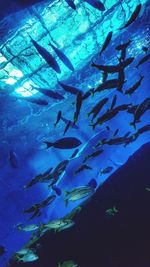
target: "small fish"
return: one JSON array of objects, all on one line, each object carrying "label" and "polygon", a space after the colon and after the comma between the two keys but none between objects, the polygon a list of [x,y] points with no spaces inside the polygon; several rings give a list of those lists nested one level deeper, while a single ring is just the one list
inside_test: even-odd
[{"label": "small fish", "polygon": [[[53,49],[59,58],[65,65],[66,66],[68,66],[66,67],[72,71],[74,71],[74,68],[71,62],[65,54],[55,46],[51,44],[49,44]],[[70,0],[65,2],[68,2],[72,3],[72,9],[74,6],[76,10],[76,7],[73,1],[74,0]]]},{"label": "small fish", "polygon": [[144,46],[143,45],[142,49],[146,54],[148,51],[148,47]]},{"label": "small fish", "polygon": [[130,125],[133,125],[135,129],[135,127],[136,123],[140,122],[140,119],[147,110],[150,110],[150,97],[147,98],[139,104],[137,108],[134,113],[134,118],[133,122],[130,123]]},{"label": "small fish", "polygon": [[34,253],[33,252],[31,254],[31,252],[26,254],[17,261],[20,261],[24,263],[28,262],[32,262],[38,260],[39,257]]},{"label": "small fish", "polygon": [[40,45],[30,36],[32,42],[34,46],[38,52],[42,57],[48,64],[50,67],[58,73],[60,74],[61,72],[60,68],[57,62],[53,56],[43,47]]},{"label": "small fish", "polygon": [[83,143],[80,140],[74,137],[66,137],[68,138],[63,138],[58,140],[54,142],[46,142],[48,141],[43,142],[47,145],[47,148],[54,147],[54,148],[65,149],[71,149],[79,146]]},{"label": "small fish", "polygon": [[74,3],[74,0],[65,0],[68,5],[73,9],[76,10],[76,7]]},{"label": "small fish", "polygon": [[33,86],[31,87],[35,89],[36,89],[36,90],[45,95],[53,99],[59,100],[63,100],[64,98],[62,95],[55,91],[51,90],[47,88],[40,88]]},{"label": "small fish", "polygon": [[33,178],[32,178],[31,182],[30,180],[28,184],[24,186],[24,189],[27,189],[32,186],[39,182],[40,182],[46,177],[47,177],[52,170],[54,168],[50,168],[42,174],[40,174],[36,176]]},{"label": "small fish", "polygon": [[80,112],[82,104],[82,93],[81,92],[77,95],[76,102],[76,110],[74,114],[74,124],[77,122]]},{"label": "small fish", "polygon": [[54,127],[56,127],[61,118],[62,114],[62,112],[60,110],[57,115],[57,118],[55,124],[54,122]]},{"label": "small fish", "polygon": [[27,232],[31,232],[36,230],[40,227],[38,225],[34,224],[23,226],[23,224],[19,224],[16,226],[18,230],[24,231]]},{"label": "small fish", "polygon": [[125,91],[125,94],[131,95],[132,94],[138,89],[141,84],[144,77],[144,76],[141,75],[140,79],[135,83],[132,87]]},{"label": "small fish", "polygon": [[75,172],[75,174],[77,174],[82,171],[85,170],[92,170],[92,167],[89,166],[85,164],[81,165]]},{"label": "small fish", "polygon": [[16,255],[23,256],[27,254],[29,254],[33,252],[31,249],[27,248],[23,248],[16,252]]},{"label": "small fish", "polygon": [[150,192],[150,187],[146,187],[145,190],[149,192]]},{"label": "small fish", "polygon": [[114,95],[111,105],[110,110],[113,109],[116,103],[117,99],[117,95]]},{"label": "small fish", "polygon": [[132,24],[137,18],[140,12],[142,5],[140,4],[136,6],[136,8],[132,14],[128,21],[124,26],[120,28],[120,30],[125,28]]},{"label": "small fish", "polygon": [[126,82],[125,78],[125,74],[124,69],[121,69],[118,73],[118,84],[117,91],[122,92],[123,90],[124,83]]},{"label": "small fish", "polygon": [[105,99],[100,100],[92,109],[88,114],[88,118],[93,112],[92,122],[94,119],[101,110],[106,103],[108,102],[108,98],[103,98]]},{"label": "small fish", "polygon": [[137,134],[139,135],[145,132],[150,131],[150,124],[148,124],[138,129]]},{"label": "small fish", "polygon": [[31,103],[43,106],[47,106],[48,104],[49,103],[45,100],[40,98],[28,97],[24,97],[26,98],[18,98],[23,100],[26,101],[31,102]]},{"label": "small fish", "polygon": [[61,189],[54,185],[53,184],[51,188],[55,191],[55,192],[59,197],[62,193]]},{"label": "small fish", "polygon": [[108,80],[103,83],[99,84],[94,91],[94,93],[99,92],[101,92],[105,90],[112,89],[116,88],[118,85],[118,79],[110,79],[112,80]]},{"label": "small fish", "polygon": [[69,120],[64,130],[63,136],[64,135],[65,135],[69,128],[71,124],[71,121]]},{"label": "small fish", "polygon": [[63,117],[61,117],[61,119],[66,125],[67,123],[68,125],[69,121],[72,123],[70,123],[70,127],[75,129],[79,129],[79,127],[71,121],[65,118]]},{"label": "small fish", "polygon": [[142,58],[136,66],[136,68],[137,68],[144,63],[150,59],[150,54],[147,54],[146,56]]},{"label": "small fish", "polygon": [[109,166],[105,168],[100,171],[100,175],[103,175],[109,173],[113,170],[113,167],[111,166]]},{"label": "small fish", "polygon": [[4,246],[0,245],[0,256],[3,256],[4,255],[6,251]]},{"label": "small fish", "polygon": [[75,158],[79,151],[79,149],[76,149],[70,157],[70,159],[71,159]]},{"label": "small fish", "polygon": [[116,109],[112,109],[114,110],[109,110],[104,114],[100,117],[99,117],[95,123],[90,125],[94,130],[96,126],[100,124],[101,125],[105,122],[112,119],[113,118],[117,115],[119,111]]},{"label": "small fish", "polygon": [[103,153],[103,149],[99,149],[101,150],[96,150],[98,151],[94,152],[93,153],[86,156],[85,157],[83,161],[84,164],[88,159],[97,157],[98,156]]},{"label": "small fish", "polygon": [[65,91],[75,95],[77,95],[82,92],[81,90],[72,86],[67,85],[59,81],[58,82],[58,83]]},{"label": "small fish", "polygon": [[51,221],[44,225],[43,226],[43,227],[48,229],[51,230],[59,231],[60,229],[64,228],[69,225],[70,226],[74,225],[72,223],[74,222],[70,219],[62,218],[63,219],[59,219]]},{"label": "small fish", "polygon": [[118,210],[115,206],[112,208],[107,209],[105,213],[107,214],[105,215],[114,216],[117,212],[118,214]]},{"label": "small fish", "polygon": [[99,0],[83,0],[86,2],[94,8],[95,8],[101,11],[105,11],[105,7],[103,3]]},{"label": "small fish", "polygon": [[73,262],[75,261],[70,260],[68,261],[64,261],[66,262],[60,263],[59,262],[58,267],[78,267],[78,265]]},{"label": "small fish", "polygon": [[94,194],[95,190],[95,188],[88,186],[80,186],[82,187],[78,187],[69,192],[70,191],[65,191],[66,198],[65,201],[66,206],[68,205],[69,201],[74,201],[72,202],[80,200],[84,198],[90,197]]},{"label": "small fish", "polygon": [[128,110],[128,108],[133,104],[125,104],[118,106],[114,108],[114,112],[115,110],[119,112],[119,111],[123,111]]},{"label": "small fish", "polygon": [[104,43],[100,52],[100,57],[101,55],[105,50],[108,46],[111,40],[113,32],[111,31],[110,31],[107,36]]},{"label": "small fish", "polygon": [[15,169],[18,168],[18,164],[17,155],[13,150],[10,150],[8,156],[8,157],[11,167]]}]

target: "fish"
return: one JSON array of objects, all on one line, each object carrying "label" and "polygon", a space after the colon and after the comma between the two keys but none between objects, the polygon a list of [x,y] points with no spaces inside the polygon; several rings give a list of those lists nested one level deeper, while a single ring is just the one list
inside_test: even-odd
[{"label": "fish", "polygon": [[40,45],[30,36],[32,42],[34,46],[43,59],[44,59],[51,68],[59,74],[61,73],[60,67],[59,66],[57,62],[54,57],[49,53],[51,52],[48,52],[45,48]]},{"label": "fish", "polygon": [[95,179],[91,179],[87,185],[87,186],[91,186],[90,187],[95,189],[97,187],[97,183]]},{"label": "fish", "polygon": [[114,65],[98,65],[93,62],[91,66],[95,67],[100,70],[108,73],[116,73],[120,71],[122,69],[120,68],[125,68],[133,62],[134,58],[135,57],[131,57],[127,59],[122,62],[118,63],[120,64]]},{"label": "fish", "polygon": [[69,119],[68,123],[67,123],[65,128],[64,131],[63,135],[65,135],[69,128],[71,124],[71,121]]},{"label": "fish", "polygon": [[70,126],[70,127],[75,129],[79,129],[79,127],[71,121],[65,118],[63,117],[61,117],[61,120],[66,124],[68,124],[69,122],[70,121]]},{"label": "fish", "polygon": [[138,106],[139,105],[132,105],[128,107],[127,112],[131,114],[134,114]]},{"label": "fish", "polygon": [[145,132],[150,131],[150,124],[148,124],[138,129],[137,134],[139,135]]},{"label": "fish", "polygon": [[85,164],[81,165],[75,172],[75,174],[77,174],[82,171],[85,170],[92,170],[93,168]]},{"label": "fish", "polygon": [[50,196],[49,196],[39,204],[41,208],[43,208],[47,206],[53,202],[56,198],[56,195],[52,195]]},{"label": "fish", "polygon": [[70,157],[70,159],[71,159],[75,158],[79,151],[79,149],[76,149]]},{"label": "fish", "polygon": [[150,187],[146,187],[145,190],[149,192],[150,192]]},{"label": "fish", "polygon": [[91,96],[91,95],[94,96],[94,92],[95,90],[96,89],[92,88],[90,89],[83,94],[82,99],[83,100],[84,100]]},{"label": "fish", "polygon": [[113,167],[111,166],[109,166],[105,168],[100,171],[100,175],[103,175],[109,173],[113,170]]},{"label": "fish", "polygon": [[143,79],[144,79],[144,76],[140,75],[140,78],[132,87],[125,91],[125,94],[131,95],[132,94],[138,89],[141,84]]},{"label": "fish", "polygon": [[62,100],[65,98],[59,93],[55,91],[51,90],[47,88],[41,88],[33,86],[32,87],[32,88],[49,97],[53,99]]},{"label": "fish", "polygon": [[90,125],[94,130],[96,126],[100,124],[100,125],[109,120],[110,120],[117,115],[119,111],[114,109],[113,110],[109,110],[104,114],[100,117],[99,117],[95,123]]},{"label": "fish", "polygon": [[97,150],[97,151],[90,154],[86,156],[85,157],[83,161],[84,164],[88,159],[97,157],[103,153],[103,149],[99,149],[101,150]]},{"label": "fish", "polygon": [[70,149],[75,148],[81,145],[83,143],[80,140],[74,137],[65,137],[67,138],[63,138],[58,140],[54,142],[45,141],[44,143],[47,145],[47,149],[51,147],[57,148],[60,149]]},{"label": "fish", "polygon": [[105,83],[108,77],[108,73],[107,72],[103,72],[102,75],[102,83]]},{"label": "fish", "polygon": [[58,263],[58,266],[56,267],[78,267],[77,263],[76,265],[74,261],[70,260],[69,261],[65,261],[62,263]]},{"label": "fish", "polygon": [[68,5],[74,10],[76,10],[76,5],[74,4],[74,0],[65,0]]},{"label": "fish", "polygon": [[48,104],[49,103],[45,100],[41,98],[27,97],[23,98],[18,98],[29,102],[30,102],[34,104],[40,105],[43,106],[47,106]]},{"label": "fish", "polygon": [[57,115],[57,118],[55,124],[54,122],[54,127],[56,127],[61,118],[62,114],[62,112],[60,110]]},{"label": "fish", "polygon": [[24,231],[27,232],[31,232],[36,230],[40,227],[38,225],[34,224],[23,226],[23,224],[19,224],[16,226],[18,230]]},{"label": "fish", "polygon": [[32,250],[26,247],[24,248],[23,248],[16,252],[16,255],[23,256],[25,255],[33,252]]},{"label": "fish", "polygon": [[3,256],[4,255],[6,251],[4,246],[0,245],[0,256]]},{"label": "fish", "polygon": [[55,230],[56,233],[56,231],[58,232],[64,230],[73,226],[74,224],[74,223],[71,219],[65,218],[61,218],[63,219],[59,219],[51,221],[44,225],[43,226],[43,227],[48,229],[49,230]]},{"label": "fish", "polygon": [[119,50],[123,50],[123,51],[127,49],[127,48],[132,42],[133,41],[129,39],[129,41],[125,43],[121,44],[117,46],[116,47],[115,49],[119,51]]},{"label": "fish", "polygon": [[65,91],[75,95],[77,95],[82,92],[81,90],[72,86],[68,85],[67,85],[63,83],[58,80],[58,83]]},{"label": "fish", "polygon": [[118,145],[125,144],[129,143],[132,139],[132,138],[133,137],[129,136],[130,132],[127,132],[124,136],[115,138],[111,138],[107,140],[107,139],[97,142],[99,143],[94,147],[98,147],[98,146],[103,144],[104,146],[104,144],[111,145]]},{"label": "fish", "polygon": [[97,9],[101,11],[105,11],[105,7],[103,3],[99,0],[84,0],[85,2],[92,6],[92,7]]},{"label": "fish", "polygon": [[[65,54],[59,49],[55,46],[50,43],[49,44],[55,52],[59,58],[64,64],[66,67],[72,71],[74,71],[74,68],[71,62]],[[74,4],[73,0],[71,0],[67,1],[73,4],[72,7],[74,6],[76,8],[75,4]]]},{"label": "fish", "polygon": [[59,197],[62,193],[61,189],[54,185],[53,184],[51,188],[55,191],[55,192]]},{"label": "fish", "polygon": [[128,108],[133,104],[129,103],[131,104],[123,104],[114,108],[113,110],[115,111],[115,110],[119,112],[119,111],[123,111],[128,110]]},{"label": "fish", "polygon": [[105,213],[107,214],[105,215],[114,216],[117,212],[118,214],[118,210],[114,205],[113,208],[111,208],[107,209]]},{"label": "fish", "polygon": [[142,49],[146,54],[148,51],[148,47],[144,46],[143,45]]},{"label": "fish", "polygon": [[124,83],[126,82],[125,78],[125,74],[124,69],[121,69],[118,73],[118,82],[117,91],[122,92],[123,90]]},{"label": "fish", "polygon": [[31,253],[28,253],[24,255],[20,258],[17,260],[23,262],[24,263],[28,262],[32,262],[38,260],[39,258],[36,254],[32,252],[33,253],[29,252]]},{"label": "fish", "polygon": [[76,98],[76,110],[74,114],[74,124],[77,122],[80,112],[82,104],[82,93],[81,92],[79,93],[78,94]]},{"label": "fish", "polygon": [[11,167],[15,169],[18,168],[18,164],[17,155],[15,151],[11,150],[10,149],[8,156],[8,157]]},{"label": "fish", "polygon": [[106,103],[108,102],[108,98],[103,98],[105,99],[100,100],[92,109],[88,114],[88,118],[93,112],[92,122],[94,119],[101,110]]},{"label": "fish", "polygon": [[133,23],[137,18],[140,12],[142,5],[140,4],[138,5],[137,5],[134,11],[129,19],[126,24],[122,27],[119,29],[121,30],[127,27]]},{"label": "fish", "polygon": [[110,79],[112,80],[108,80],[103,83],[99,84],[94,91],[94,93],[99,92],[101,92],[105,90],[117,88],[118,86],[118,79]]},{"label": "fish", "polygon": [[136,128],[136,123],[140,122],[140,119],[147,110],[150,110],[150,97],[146,98],[143,102],[140,103],[134,113],[134,118],[133,122],[130,123],[131,126],[135,126],[133,127]]},{"label": "fish", "polygon": [[92,196],[94,194],[95,190],[96,189],[90,186],[87,185],[85,186],[78,187],[69,192],[70,191],[65,191],[65,197],[66,195],[65,202],[66,206],[68,206],[68,204],[71,200],[72,202],[77,201],[83,199],[88,197],[88,198]]},{"label": "fish", "polygon": [[138,67],[143,64],[150,59],[150,54],[148,54],[142,58],[136,66],[136,68],[140,68]]},{"label": "fish", "polygon": [[115,96],[113,97],[110,109],[111,111],[113,109],[116,103],[117,99],[117,95],[113,95]]},{"label": "fish", "polygon": [[49,172],[50,174],[53,168],[50,168],[42,174],[37,175],[33,178],[32,178],[31,182],[30,180],[28,184],[24,186],[24,189],[27,189],[32,186],[39,182],[40,182],[46,177],[47,177],[48,174],[49,176]]},{"label": "fish", "polygon": [[99,54],[100,54],[101,57],[101,55],[105,50],[108,46],[112,38],[112,36],[113,32],[111,31],[110,31],[107,36],[101,50]]}]

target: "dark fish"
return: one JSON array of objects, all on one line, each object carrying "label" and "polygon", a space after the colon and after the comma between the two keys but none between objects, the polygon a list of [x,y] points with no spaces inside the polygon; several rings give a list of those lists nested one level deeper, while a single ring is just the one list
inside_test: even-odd
[{"label": "dark fish", "polygon": [[122,27],[121,26],[120,30],[126,28],[127,27],[135,21],[139,14],[142,6],[140,3],[139,5],[137,5],[136,9],[135,9],[127,23]]},{"label": "dark fish", "polygon": [[32,88],[36,89],[36,90],[45,95],[51,98],[61,100],[65,98],[60,94],[58,92],[45,88],[40,88],[32,86]]},{"label": "dark fish", "polygon": [[136,68],[137,68],[144,63],[150,59],[150,54],[147,54],[146,56],[142,58],[136,66]]},{"label": "dark fish", "polygon": [[110,120],[117,115],[119,111],[117,110],[113,110],[115,109],[111,110],[108,110],[107,112],[97,119],[97,121],[92,125],[90,125],[94,130],[96,126],[100,124],[100,125],[109,120]]},{"label": "dark fish", "polygon": [[108,75],[108,73],[107,72],[103,72],[102,75],[102,83],[105,83],[107,79]]},{"label": "dark fish", "polygon": [[91,96],[92,95],[93,97],[95,89],[94,88],[92,89],[93,88],[90,89],[86,92],[83,94],[82,99],[83,100],[84,100]]},{"label": "dark fish", "polygon": [[100,171],[100,175],[106,174],[111,172],[113,169],[113,167],[111,166],[109,166],[105,168]]},{"label": "dark fish", "polygon": [[105,98],[101,100],[92,108],[92,109],[88,114],[88,118],[93,112],[93,115],[92,122],[93,120],[101,110],[103,106],[107,103],[108,99],[109,98]]},{"label": "dark fish", "polygon": [[138,106],[139,105],[132,105],[128,107],[127,112],[131,114],[134,114]]},{"label": "dark fish", "polygon": [[75,172],[75,174],[77,174],[84,170],[91,170],[93,169],[89,166],[85,164],[81,165]]},{"label": "dark fish", "polygon": [[30,220],[36,217],[39,217],[41,214],[40,209],[40,205],[38,204],[34,204],[34,205],[29,208],[30,209],[26,209],[22,212],[25,213],[33,213],[31,217],[28,219]]},{"label": "dark fish", "polygon": [[9,157],[9,161],[10,163],[12,168],[18,168],[18,164],[17,155],[13,150],[10,150],[9,152],[8,159]]},{"label": "dark fish", "polygon": [[114,95],[111,105],[110,109],[113,109],[116,104],[117,99],[117,95]]},{"label": "dark fish", "polygon": [[[53,45],[51,44],[49,44],[53,49],[59,58],[68,68],[69,69],[72,71],[74,71],[74,68],[71,62],[68,58],[63,52]],[[72,0],[71,2],[73,2]]]},{"label": "dark fish", "polygon": [[61,117],[61,119],[66,125],[67,123],[68,125],[69,121],[72,123],[70,123],[70,127],[75,129],[79,129],[79,127],[72,122],[69,120],[65,119],[67,118]]},{"label": "dark fish", "polygon": [[124,83],[126,82],[125,78],[125,74],[124,69],[121,69],[118,74],[118,85],[117,90],[120,92],[124,91],[123,90]]},{"label": "dark fish", "polygon": [[48,197],[39,204],[41,208],[43,208],[49,205],[56,199],[56,195],[53,195]]},{"label": "dark fish", "polygon": [[58,73],[62,73],[61,72],[60,68],[57,62],[53,56],[43,47],[41,46],[34,40],[32,39],[34,38],[30,37],[32,42],[34,46],[38,52],[46,62],[47,62],[50,67]]},{"label": "dark fish", "polygon": [[78,93],[81,93],[81,90],[77,88],[67,85],[59,81],[58,80],[59,85],[67,92],[71,93],[72,94],[78,95]]},{"label": "dark fish", "polygon": [[100,55],[103,53],[108,46],[111,40],[113,32],[111,31],[110,31],[107,36],[104,43],[102,48],[100,52]]},{"label": "dark fish", "polygon": [[142,49],[146,54],[148,51],[148,47],[144,46],[143,45]]},{"label": "dark fish", "polygon": [[127,42],[117,46],[115,49],[118,50],[126,50],[128,46],[129,46],[132,41],[133,40],[130,40]]},{"label": "dark fish", "polygon": [[68,5],[73,9],[76,10],[76,7],[74,3],[74,0],[65,0]]},{"label": "dark fish", "polygon": [[80,112],[82,104],[82,93],[80,93],[82,92],[78,93],[76,100],[76,110],[74,114],[74,124],[77,122]]},{"label": "dark fish", "polygon": [[117,111],[120,112],[118,111],[123,111],[128,110],[128,108],[132,105],[130,104],[125,104],[118,106],[113,109]]},{"label": "dark fish", "polygon": [[82,142],[78,139],[74,137],[66,137],[68,138],[63,138],[58,140],[54,142],[44,142],[47,146],[47,148],[53,147],[61,149],[70,149],[80,146]]},{"label": "dark fish", "polygon": [[93,153],[86,156],[85,157],[83,161],[84,164],[88,159],[97,157],[101,154],[103,153],[103,149],[99,149],[101,150],[96,150],[98,151],[94,152]]},{"label": "dark fish", "polygon": [[94,63],[93,62],[91,66],[95,67],[102,71],[109,73],[115,73],[120,71],[122,69],[120,68],[125,68],[133,62],[134,58],[133,57],[129,58],[122,62],[117,65],[98,65]]},{"label": "dark fish", "polygon": [[55,191],[55,192],[59,197],[62,193],[61,189],[54,185],[53,184],[51,188]]},{"label": "dark fish", "polygon": [[28,184],[24,186],[24,189],[26,189],[34,185],[39,182],[40,182],[46,177],[49,175],[49,172],[50,174],[53,168],[50,168],[42,174],[40,174],[34,177]]},{"label": "dark fish", "polygon": [[83,0],[86,2],[94,8],[95,8],[101,11],[105,11],[105,7],[103,3],[99,0]]},{"label": "dark fish", "polygon": [[44,106],[48,105],[48,102],[45,100],[40,98],[36,98],[30,97],[32,98],[27,97],[25,98],[19,98],[29,102],[39,105]]},{"label": "dark fish", "polygon": [[56,126],[60,120],[62,115],[62,112],[60,110],[57,115],[57,118],[55,124],[54,122],[54,127],[56,127]]},{"label": "dark fish", "polygon": [[140,122],[140,119],[144,113],[148,110],[150,110],[150,97],[146,98],[141,104],[140,103],[134,113],[134,118],[133,122],[130,123],[131,126],[132,124],[135,128],[136,123]]},{"label": "dark fish", "polygon": [[150,131],[150,124],[148,124],[139,129],[138,130],[137,132],[138,134],[139,135],[145,132]]},{"label": "dark fish", "polygon": [[75,158],[79,151],[79,149],[76,149],[73,153],[70,158],[71,159]]},{"label": "dark fish", "polygon": [[88,184],[88,186],[92,188],[96,188],[97,187],[97,183],[95,179],[91,179]]},{"label": "dark fish", "polygon": [[69,128],[71,124],[71,121],[67,121],[69,122],[67,123],[65,128],[64,131],[63,135],[65,135]]},{"label": "dark fish", "polygon": [[140,75],[141,77],[140,78],[132,87],[125,91],[125,94],[131,95],[132,94],[138,89],[141,84],[142,80],[143,80],[144,76]]},{"label": "dark fish", "polygon": [[113,135],[114,137],[118,134],[119,130],[120,129],[116,129]]},{"label": "dark fish", "polygon": [[99,92],[110,89],[113,89],[118,87],[118,79],[110,79],[112,80],[108,80],[103,83],[99,84],[96,88],[94,92],[94,93]]},{"label": "dark fish", "polygon": [[4,246],[0,245],[0,256],[4,255],[6,251]]}]

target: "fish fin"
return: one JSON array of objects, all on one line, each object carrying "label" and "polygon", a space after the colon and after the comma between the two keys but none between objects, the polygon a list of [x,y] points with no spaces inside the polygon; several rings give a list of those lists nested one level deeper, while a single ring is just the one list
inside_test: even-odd
[{"label": "fish fin", "polygon": [[68,191],[64,191],[65,196],[69,195],[71,193]]},{"label": "fish fin", "polygon": [[53,146],[53,143],[52,142],[48,142],[44,141],[44,143],[45,143],[47,147],[45,148],[47,149]]},{"label": "fish fin", "polygon": [[132,122],[128,125],[135,127],[134,128],[136,131],[136,126],[134,122]]}]

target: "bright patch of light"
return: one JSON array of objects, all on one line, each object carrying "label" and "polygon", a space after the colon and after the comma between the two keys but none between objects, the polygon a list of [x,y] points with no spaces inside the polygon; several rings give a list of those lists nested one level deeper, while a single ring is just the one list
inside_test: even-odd
[{"label": "bright patch of light", "polygon": [[20,70],[14,69],[9,73],[10,76],[14,76],[18,78],[19,78],[23,77],[23,74]]},{"label": "bright patch of light", "polygon": [[87,21],[83,23],[79,26],[79,32],[81,33],[85,33],[87,30],[89,26],[89,22]]},{"label": "bright patch of light", "polygon": [[16,83],[16,80],[13,78],[9,78],[5,80],[5,83],[8,84],[12,85]]},{"label": "bright patch of light", "polygon": [[0,52],[0,63],[6,62],[7,60]]},{"label": "bright patch of light", "polygon": [[34,89],[33,90],[31,85],[34,85],[35,86],[32,81],[28,81],[24,83],[22,87],[16,89],[15,91],[16,93],[22,95],[20,96],[27,97],[32,96],[38,93],[38,91]]}]

